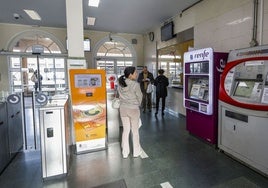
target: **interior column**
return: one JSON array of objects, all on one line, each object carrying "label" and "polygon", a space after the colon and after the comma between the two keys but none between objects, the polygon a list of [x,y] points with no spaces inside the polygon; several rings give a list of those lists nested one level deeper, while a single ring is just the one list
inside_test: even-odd
[{"label": "interior column", "polygon": [[84,49],[83,42],[84,38],[83,27],[83,0],[66,0],[66,13],[67,27],[68,55],[68,61],[67,59],[68,68],[86,68],[86,63],[84,55]]}]

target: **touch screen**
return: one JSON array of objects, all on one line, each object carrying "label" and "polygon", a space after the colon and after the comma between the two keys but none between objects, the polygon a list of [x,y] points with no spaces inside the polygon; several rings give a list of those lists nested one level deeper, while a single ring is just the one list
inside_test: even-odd
[{"label": "touch screen", "polygon": [[248,98],[250,98],[255,84],[255,81],[238,81],[238,83],[234,93],[234,96]]},{"label": "touch screen", "polygon": [[75,86],[76,88],[93,87],[101,87],[102,83],[101,79],[101,75],[99,74],[79,74],[75,75]]}]

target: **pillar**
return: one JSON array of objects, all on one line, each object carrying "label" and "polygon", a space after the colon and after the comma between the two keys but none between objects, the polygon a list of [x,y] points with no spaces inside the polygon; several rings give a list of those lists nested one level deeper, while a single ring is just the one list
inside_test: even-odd
[{"label": "pillar", "polygon": [[66,0],[66,12],[67,30],[68,50],[68,57],[67,64],[69,69],[72,68],[86,68],[86,63],[84,55],[84,48],[83,43],[84,39],[83,18],[83,0]]}]

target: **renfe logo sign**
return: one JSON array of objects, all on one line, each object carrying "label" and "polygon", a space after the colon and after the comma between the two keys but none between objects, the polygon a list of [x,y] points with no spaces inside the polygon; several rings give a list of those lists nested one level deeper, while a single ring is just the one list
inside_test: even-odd
[{"label": "renfe logo sign", "polygon": [[209,56],[209,51],[208,51],[205,49],[204,51],[200,53],[201,52],[194,53],[196,54],[191,54],[190,57],[191,60],[197,59],[201,59],[199,58],[203,59],[203,60]]},{"label": "renfe logo sign", "polygon": [[216,67],[217,71],[220,73],[222,73],[226,65],[226,61],[222,59],[220,59],[220,65],[219,66],[221,67]]}]

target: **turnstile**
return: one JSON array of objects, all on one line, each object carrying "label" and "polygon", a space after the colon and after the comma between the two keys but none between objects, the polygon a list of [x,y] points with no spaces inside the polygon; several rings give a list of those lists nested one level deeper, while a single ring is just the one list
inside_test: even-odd
[{"label": "turnstile", "polygon": [[1,145],[0,154],[0,173],[2,172],[9,162],[10,160],[10,154],[8,142],[8,130],[7,113],[7,109],[6,102],[0,102],[0,141]]},{"label": "turnstile", "polygon": [[68,171],[68,167],[70,155],[71,138],[70,137],[70,122],[69,120],[70,116],[68,106],[69,103],[67,99],[63,99],[59,100],[53,100],[47,103],[46,105],[39,108],[40,123],[41,151],[42,169],[42,173],[43,179],[46,179],[52,177],[66,175]]}]

